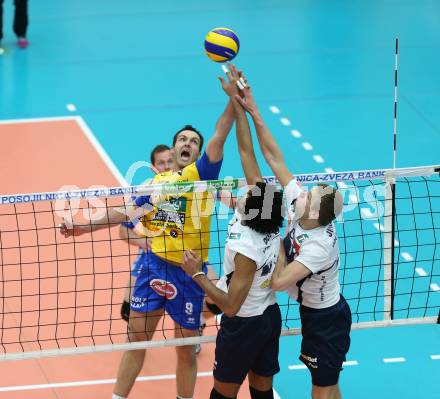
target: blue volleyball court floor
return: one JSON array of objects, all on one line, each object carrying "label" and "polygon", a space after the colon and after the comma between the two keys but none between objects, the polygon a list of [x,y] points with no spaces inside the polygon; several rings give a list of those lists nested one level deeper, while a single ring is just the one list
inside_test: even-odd
[{"label": "blue volleyball court floor", "polygon": [[[141,0],[127,2],[86,0],[68,1],[40,0],[30,2],[29,48],[24,52],[15,47],[11,26],[12,2],[5,2],[4,44],[6,51],[0,58],[0,119],[20,119],[79,115],[84,119],[109,157],[123,176],[133,162],[146,159],[152,147],[160,143],[170,143],[173,133],[186,123],[193,124],[209,137],[226,102],[216,77],[222,74],[220,67],[206,58],[203,52],[203,38],[209,29],[219,26],[231,26],[238,34],[242,47],[235,63],[243,69],[254,90],[265,120],[282,148],[290,169],[298,173],[309,173],[387,168],[392,167],[394,87],[394,41],[399,36],[399,72],[397,166],[403,167],[440,164],[440,78],[438,74],[440,63],[440,2],[427,0],[317,1],[288,1],[225,0],[217,3],[190,0],[183,2],[173,0],[157,3]],[[362,330],[352,332],[352,344],[341,379],[343,397],[360,399],[373,397],[434,398],[440,369],[440,333],[437,325]],[[419,249],[413,242],[398,254],[402,282],[398,305],[404,308],[408,301],[408,289],[424,291],[410,305],[415,308],[430,304],[432,316],[439,312],[439,270],[438,253],[432,245]],[[310,376],[298,360],[300,337],[283,337],[280,355],[281,371],[274,382],[280,398],[310,398]],[[222,176],[242,177],[235,139],[232,133],[226,145]],[[380,242],[381,220],[363,221],[364,246]],[[433,228],[417,237],[420,242],[438,239],[439,214],[425,214],[417,225],[427,223]],[[373,266],[363,274],[365,295],[375,288],[380,274]],[[430,280],[407,278],[421,275],[418,267],[437,277]],[[400,229],[411,229],[415,220],[403,219]],[[378,250],[362,261],[377,264]],[[264,174],[271,175],[259,152],[258,158]],[[360,229],[359,224],[344,232],[353,235]],[[17,168],[22,168],[25,160],[16,158]],[[358,252],[350,262],[360,262]],[[136,184],[146,177],[138,174]],[[426,211],[426,201],[419,206]]]}]

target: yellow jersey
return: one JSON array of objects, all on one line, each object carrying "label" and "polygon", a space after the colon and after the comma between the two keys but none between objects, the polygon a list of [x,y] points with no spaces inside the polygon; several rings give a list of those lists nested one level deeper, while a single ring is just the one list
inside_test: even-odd
[{"label": "yellow jersey", "polygon": [[[215,202],[214,194],[210,192],[186,192],[184,188],[177,194],[153,194],[147,199],[155,208],[140,220],[146,230],[145,235],[153,238],[152,243],[152,252],[157,256],[176,265],[180,265],[183,260],[184,251],[190,249],[195,251],[205,263],[208,259],[210,243],[210,229],[211,217]],[[200,159],[177,172],[171,171],[159,174],[154,177],[152,184],[171,183],[184,183],[205,180],[214,180],[218,178],[222,162],[210,163],[205,152]],[[140,206],[147,202],[139,199],[144,197],[140,197],[135,202]]]}]

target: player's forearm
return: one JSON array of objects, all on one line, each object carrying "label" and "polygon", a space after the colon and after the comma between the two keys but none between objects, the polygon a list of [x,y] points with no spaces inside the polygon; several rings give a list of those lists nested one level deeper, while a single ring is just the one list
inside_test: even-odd
[{"label": "player's forearm", "polygon": [[227,105],[224,111],[218,120],[215,129],[215,133],[217,140],[221,140],[225,141],[229,134],[232,128],[233,123],[235,118],[233,105],[231,99]]},{"label": "player's forearm", "polygon": [[147,237],[143,236],[140,236],[134,232],[131,228],[121,225],[120,227],[119,234],[121,239],[126,242],[130,245],[133,245],[143,249],[147,249],[148,248],[147,241]]},{"label": "player's forearm", "polygon": [[267,162],[270,164],[274,162],[278,162],[283,159],[283,157],[280,149],[266,125],[260,114],[257,113],[252,115],[260,147]]},{"label": "player's forearm", "polygon": [[127,213],[124,207],[116,207],[114,208],[108,208],[106,213],[102,216],[98,218],[94,218],[89,221],[92,231],[101,230],[107,228],[112,227],[117,224],[127,221]]},{"label": "player's forearm", "polygon": [[195,276],[194,280],[202,289],[211,300],[213,302],[228,316],[231,317],[235,315],[238,311],[240,309],[241,305],[237,307],[237,304],[232,301],[228,294],[216,287],[209,279],[206,275]]},{"label": "player's forearm", "polygon": [[223,148],[227,138],[232,128],[233,123],[235,118],[233,108],[230,100],[227,106],[222,114],[218,120],[216,124],[214,135],[210,139],[206,147],[206,152],[211,163],[220,161],[223,157]]},{"label": "player's forearm", "polygon": [[289,278],[288,272],[286,275],[286,265],[287,261],[284,248],[283,240],[281,238],[280,243],[280,249],[279,256],[277,260],[276,266],[272,275],[271,284],[273,290],[278,291],[282,291],[286,290],[289,286],[289,281],[288,276]]},{"label": "player's forearm", "polygon": [[258,181],[261,181],[261,173],[255,156],[248,119],[247,119],[245,111],[238,102],[238,101],[234,99],[233,104],[236,117],[236,135],[240,157],[246,180],[248,184],[254,184]]}]

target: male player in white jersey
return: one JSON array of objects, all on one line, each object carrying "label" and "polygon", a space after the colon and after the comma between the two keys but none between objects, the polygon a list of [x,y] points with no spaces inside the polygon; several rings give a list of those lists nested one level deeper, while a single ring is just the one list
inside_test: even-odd
[{"label": "male player in white jersey", "polygon": [[209,279],[203,271],[201,258],[190,250],[186,251],[182,267],[224,313],[216,343],[214,370],[214,385],[209,399],[223,399],[236,398],[241,385],[248,375],[251,399],[273,399],[273,376],[279,372],[278,356],[281,327],[281,316],[274,292],[270,286],[271,277],[278,259],[280,243],[279,229],[283,224],[282,194],[275,186],[264,183],[254,154],[248,121],[244,110],[235,98],[238,94],[237,82],[241,76],[231,63],[227,83],[221,78],[224,91],[229,95],[234,107],[236,122],[236,132],[241,161],[248,186],[253,187],[246,196],[238,201],[235,214],[229,225],[224,258],[224,275],[216,286]]},{"label": "male player in white jersey", "polygon": [[279,291],[287,290],[290,296],[299,301],[302,327],[302,339],[300,360],[309,368],[312,378],[312,399],[340,399],[341,395],[338,385],[339,375],[350,345],[351,312],[347,303],[341,294],[338,277],[339,273],[339,253],[337,236],[333,220],[342,212],[343,200],[338,190],[326,185],[317,185],[307,192],[301,189],[293,175],[288,171],[281,152],[261,116],[251,90],[248,86],[244,91],[245,99],[238,99],[242,105],[250,114],[255,124],[257,135],[263,155],[285,190],[291,221],[286,238],[280,252],[280,258],[272,278],[272,289]]}]

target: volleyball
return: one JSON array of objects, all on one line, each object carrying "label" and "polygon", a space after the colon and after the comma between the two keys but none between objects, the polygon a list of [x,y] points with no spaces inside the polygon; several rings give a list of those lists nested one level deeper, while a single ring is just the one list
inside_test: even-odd
[{"label": "volleyball", "polygon": [[238,37],[234,31],[228,28],[222,27],[212,29],[206,36],[205,41],[205,50],[208,57],[212,60],[216,62],[222,62],[231,61],[238,53],[240,44]]}]

